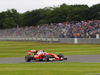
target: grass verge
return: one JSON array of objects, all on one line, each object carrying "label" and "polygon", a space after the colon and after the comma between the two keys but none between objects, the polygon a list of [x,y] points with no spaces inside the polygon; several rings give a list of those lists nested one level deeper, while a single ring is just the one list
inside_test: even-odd
[{"label": "grass verge", "polygon": [[22,57],[26,55],[28,50],[34,50],[32,49],[40,50],[44,50],[49,53],[49,52],[52,53],[58,54],[61,53],[65,55],[93,55],[100,54],[100,44],[66,44],[52,43],[38,43],[34,42],[36,43],[32,42],[20,42],[6,41],[0,41],[0,58],[11,57]]},{"label": "grass verge", "polygon": [[14,64],[0,64],[0,75],[85,75],[92,74],[94,75],[98,74],[100,75],[100,63],[70,63],[67,62],[63,63],[28,63]]}]

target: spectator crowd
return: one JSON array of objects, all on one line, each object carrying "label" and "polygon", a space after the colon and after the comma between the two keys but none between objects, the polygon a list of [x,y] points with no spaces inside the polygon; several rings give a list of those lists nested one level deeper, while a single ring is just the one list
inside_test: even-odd
[{"label": "spectator crowd", "polygon": [[100,37],[100,20],[91,20],[89,21],[83,21],[79,22],[75,21],[60,23],[42,24],[44,25],[30,26],[29,28],[28,26],[24,27],[20,27],[9,29],[0,29],[0,37],[52,37],[67,38],[96,38],[97,33]]}]

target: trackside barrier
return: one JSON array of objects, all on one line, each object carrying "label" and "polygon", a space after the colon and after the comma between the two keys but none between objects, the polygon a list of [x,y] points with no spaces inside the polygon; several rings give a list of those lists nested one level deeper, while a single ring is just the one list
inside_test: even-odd
[{"label": "trackside barrier", "polygon": [[100,44],[100,38],[55,38],[54,37],[52,38],[53,37],[49,38],[38,37],[40,38],[36,37],[19,37],[13,38],[15,37],[10,38],[6,37],[4,38],[0,38],[0,41],[27,41],[40,42],[45,42],[49,43],[47,42],[56,43],[68,43],[81,44]]},{"label": "trackside barrier", "polygon": [[81,44],[100,44],[100,38],[60,38],[59,44],[60,43],[68,43]]}]

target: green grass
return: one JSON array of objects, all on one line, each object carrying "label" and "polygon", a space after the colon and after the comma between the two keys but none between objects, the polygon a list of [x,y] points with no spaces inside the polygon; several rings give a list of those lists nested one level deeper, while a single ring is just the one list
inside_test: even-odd
[{"label": "green grass", "polygon": [[14,64],[0,64],[0,75],[89,75],[87,74],[92,75],[89,73],[93,73],[93,75],[97,75],[96,74],[100,75],[100,63],[71,63],[65,62],[67,63],[28,63]]},{"label": "green grass", "polygon": [[41,43],[27,42],[20,42],[6,41],[0,41],[0,58],[11,57],[24,57],[27,53],[28,50],[34,50],[32,49],[40,50],[44,50],[49,53],[49,52],[52,53],[58,54],[61,53],[65,55],[93,55],[100,54],[100,44],[64,44],[52,43],[54,44],[50,43]]},{"label": "green grass", "polygon": [[[0,75],[100,75],[100,63],[81,63],[75,62],[77,63],[65,62],[62,63],[60,62],[56,63],[20,63],[12,64],[14,63],[10,64],[0,64]],[[65,55],[93,55],[100,54],[100,44],[61,44],[53,43],[55,44],[49,43],[42,43],[26,42],[18,42],[4,41],[0,41],[0,58],[17,57],[24,57],[27,53],[28,50],[36,49],[37,50],[41,50],[39,49],[47,51],[49,54],[49,52],[57,54],[62,53]]]}]

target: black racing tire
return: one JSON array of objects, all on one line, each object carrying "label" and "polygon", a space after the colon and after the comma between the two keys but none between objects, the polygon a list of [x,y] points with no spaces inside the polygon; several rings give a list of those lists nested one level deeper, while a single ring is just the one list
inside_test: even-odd
[{"label": "black racing tire", "polygon": [[59,58],[63,58],[64,59],[63,53],[62,55],[61,53],[57,55]]},{"label": "black racing tire", "polygon": [[45,55],[44,60],[45,61],[49,61],[49,55]]},{"label": "black racing tire", "polygon": [[56,55],[60,58],[64,58],[64,60],[67,60],[67,57],[64,57],[63,54],[59,53],[61,54]]},{"label": "black racing tire", "polygon": [[25,58],[25,59],[26,62],[30,62],[31,60],[31,56],[30,55],[26,55]]},{"label": "black racing tire", "polygon": [[57,55],[59,58],[64,57],[63,54],[62,55],[61,53]]}]

